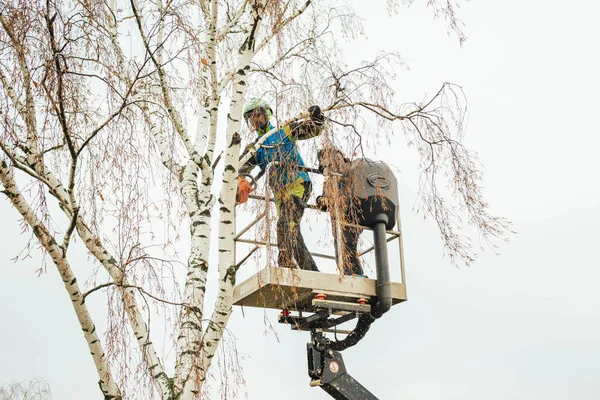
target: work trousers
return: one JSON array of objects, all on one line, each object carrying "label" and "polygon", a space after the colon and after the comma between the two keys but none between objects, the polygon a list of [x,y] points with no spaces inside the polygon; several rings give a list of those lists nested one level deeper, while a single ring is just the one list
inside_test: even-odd
[{"label": "work trousers", "polygon": [[296,190],[290,194],[277,196],[278,208],[277,235],[277,241],[279,250],[278,261],[278,265],[282,267],[294,268],[294,260],[300,269],[307,270],[318,271],[316,264],[305,244],[300,228],[300,224],[311,190],[311,182],[302,182],[303,188],[303,193],[299,194]]},{"label": "work trousers", "polygon": [[[358,258],[358,239],[363,230],[359,228],[347,226],[342,224],[341,226],[342,252],[342,270],[345,275],[362,275],[364,274],[362,266]],[[334,242],[336,261],[339,259],[338,233],[338,228],[335,217],[331,216],[332,226],[332,230],[334,238]]]},{"label": "work trousers", "polygon": [[[364,275],[363,269],[358,257],[358,249],[357,251],[359,237],[364,229],[354,226],[349,226],[345,224],[362,225],[364,222],[358,201],[341,201],[336,212],[336,207],[334,203],[328,210],[330,214],[336,259],[336,263],[338,260],[342,263],[337,267],[346,275]],[[342,252],[340,261],[340,247]]]}]

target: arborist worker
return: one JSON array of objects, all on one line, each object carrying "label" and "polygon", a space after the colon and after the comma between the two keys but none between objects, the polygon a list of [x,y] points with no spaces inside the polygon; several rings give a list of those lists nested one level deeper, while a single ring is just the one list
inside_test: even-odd
[{"label": "arborist worker", "polygon": [[[291,122],[269,136],[248,162],[240,168],[240,174],[249,173],[256,165],[264,170],[273,162],[269,170],[268,183],[274,194],[278,215],[277,227],[278,263],[280,267],[294,268],[294,260],[300,269],[318,271],[316,264],[306,246],[300,228],[300,223],[308,199],[311,193],[312,185],[308,173],[299,168],[305,165],[300,155],[296,141],[308,139],[318,136],[323,131],[324,117],[319,106],[311,106],[308,110],[310,116],[307,120]],[[274,129],[270,122],[273,111],[267,102],[259,98],[253,98],[246,104],[243,115],[249,127],[257,132],[259,138],[268,132]]]},{"label": "arborist worker", "polygon": [[[317,155],[320,172],[330,177],[324,181],[323,194],[316,199],[317,206],[322,210],[330,213],[336,258],[336,260],[342,259],[342,266],[338,266],[345,275],[351,275],[364,276],[363,268],[358,258],[357,246],[359,237],[363,229],[356,226],[363,224],[364,220],[359,206],[353,196],[353,188],[354,182],[352,171],[354,163],[349,160],[338,148],[331,146],[320,150]],[[340,255],[338,250],[339,242],[337,237],[341,235],[342,254]],[[355,226],[350,226],[344,224],[351,224]],[[337,231],[341,226],[341,232]]]}]

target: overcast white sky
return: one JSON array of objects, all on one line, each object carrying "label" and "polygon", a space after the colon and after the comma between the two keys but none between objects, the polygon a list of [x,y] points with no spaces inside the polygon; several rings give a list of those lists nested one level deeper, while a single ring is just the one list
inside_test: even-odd
[{"label": "overcast white sky", "polygon": [[[486,251],[472,267],[456,269],[444,258],[435,226],[411,212],[417,184],[414,156],[401,139],[391,155],[383,151],[377,156],[398,166],[409,301],[395,307],[375,324],[361,344],[344,352],[348,372],[382,399],[517,400],[600,399],[600,262],[593,244],[599,242],[600,206],[600,129],[592,122],[600,107],[598,4],[586,0],[560,1],[474,0],[458,10],[469,38],[462,49],[440,20],[433,21],[422,0],[393,19],[364,5],[360,11],[366,22],[369,40],[354,46],[354,57],[368,56],[376,48],[399,51],[410,66],[410,71],[401,73],[396,85],[403,101],[435,92],[445,80],[461,85],[468,96],[470,116],[466,144],[478,153],[485,166],[485,194],[494,212],[512,219],[517,235],[500,248],[500,257]],[[0,383],[43,377],[50,382],[55,399],[99,399],[96,373],[59,278],[53,269],[38,279],[34,274],[40,260],[30,259],[16,264],[9,260],[24,246],[15,212],[4,199],[0,203],[2,225],[0,255]],[[263,312],[245,309],[245,319],[237,309],[228,327],[239,336],[238,346],[248,357],[244,364],[248,399],[329,399],[325,392],[308,386],[305,347],[309,334],[292,332],[285,326],[275,326],[276,335],[264,335]],[[275,324],[277,312],[266,313]]]}]

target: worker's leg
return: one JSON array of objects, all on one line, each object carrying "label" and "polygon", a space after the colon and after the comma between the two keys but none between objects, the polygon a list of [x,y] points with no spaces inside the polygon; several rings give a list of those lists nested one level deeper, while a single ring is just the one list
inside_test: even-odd
[{"label": "worker's leg", "polygon": [[293,260],[296,258],[296,262],[299,264],[298,260],[295,256],[296,238],[297,233],[294,228],[301,217],[298,216],[299,211],[298,206],[294,198],[299,198],[294,195],[302,196],[304,192],[303,180],[300,180],[282,188],[276,193],[275,197],[278,214],[277,229],[277,240],[279,253],[278,256],[278,265],[281,267],[294,268]]},{"label": "worker's leg", "polygon": [[359,237],[362,230],[358,228],[345,226],[343,228],[343,232],[344,260],[344,274],[349,275],[353,274],[360,275],[364,274],[362,266],[358,258],[357,246]]},{"label": "worker's leg", "polygon": [[278,203],[278,218],[276,227],[278,251],[278,267],[294,268],[292,258],[292,240],[290,223],[291,221],[291,205],[289,200],[280,200]]},{"label": "worker's leg", "polygon": [[344,241],[342,239],[340,244],[338,238],[338,228],[342,232],[341,226],[338,226],[338,220],[335,216],[335,214],[330,211],[331,229],[334,241],[335,258],[338,270],[346,274],[344,266],[345,264],[345,252],[342,248],[341,255],[342,258],[340,262],[337,261],[340,260],[340,251],[339,247],[343,245]]},{"label": "worker's leg", "polygon": [[[353,203],[343,205],[338,212],[341,216],[339,223],[336,217],[336,213],[330,211],[330,215],[332,227],[332,232],[334,240],[334,245],[336,260],[340,260],[340,264],[337,268],[346,275],[363,275],[363,269],[358,257],[357,245],[362,229],[345,225],[343,224],[353,224],[358,225],[360,221]],[[342,254],[339,254],[340,249]]]},{"label": "worker's leg", "polygon": [[291,221],[290,225],[291,229],[293,255],[300,268],[306,270],[318,271],[315,261],[307,248],[302,235],[300,224],[308,198],[310,197],[312,187],[310,182],[304,182],[300,180],[295,182],[295,183],[290,191],[292,204],[291,207]]},{"label": "worker's leg", "polygon": [[293,267],[292,257],[295,259],[299,267],[306,270],[319,271],[304,242],[300,227],[300,222],[304,212],[305,202],[308,198],[310,194],[310,184],[299,180],[287,188],[276,196],[277,203],[278,203],[279,217],[277,225],[277,232],[279,251],[279,255],[278,260],[279,266],[288,267]]},{"label": "worker's leg", "polygon": [[305,243],[301,232],[300,223],[304,212],[305,204],[304,200],[296,196],[293,196],[294,208],[292,234],[293,254],[300,268],[306,270],[319,271],[316,264]]}]

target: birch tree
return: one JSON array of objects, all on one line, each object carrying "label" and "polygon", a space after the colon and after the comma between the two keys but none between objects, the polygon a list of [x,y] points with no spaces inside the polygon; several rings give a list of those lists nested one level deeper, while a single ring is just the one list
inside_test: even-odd
[{"label": "birch tree", "polygon": [[[240,147],[245,146],[242,113],[245,100],[254,96],[270,98],[278,121],[299,116],[312,104],[319,104],[327,116],[328,133],[319,141],[343,141],[359,152],[377,136],[403,134],[421,157],[421,184],[417,209],[437,222],[447,254],[470,264],[476,254],[460,231],[463,220],[477,229],[481,237],[505,239],[509,223],[489,213],[480,188],[481,173],[477,158],[461,144],[466,103],[461,87],[448,83],[423,102],[396,104],[390,80],[402,65],[398,54],[386,53],[357,65],[346,65],[338,42],[362,33],[361,21],[343,1],[210,0],[6,0],[0,7],[0,107],[1,131],[0,188],[52,266],[60,274],[99,376],[99,387],[106,399],[136,398],[193,399],[201,397],[214,358],[232,312],[232,296],[237,277],[234,258],[235,200],[239,167],[261,143],[257,143],[240,161]],[[148,320],[156,307],[165,307],[174,317],[166,319],[168,332],[173,332],[174,361],[170,365],[158,354]],[[454,11],[456,3],[432,0],[427,3],[445,21],[461,43],[465,38]],[[108,330],[100,334],[88,305],[89,296],[106,296],[109,313]],[[75,242],[85,247],[90,256],[88,264],[75,268],[71,249]],[[172,246],[184,236],[190,241],[186,259],[174,253]],[[446,179],[452,190],[449,198],[438,190],[439,179]],[[216,296],[207,299],[207,286],[216,285]],[[215,282],[209,282],[209,269],[219,272]],[[400,8],[395,1],[386,2],[392,13]],[[148,382],[148,393],[132,382]],[[218,234],[211,235],[211,225],[218,220]],[[182,280],[174,270],[184,269]],[[133,358],[139,365],[128,365]]]}]

